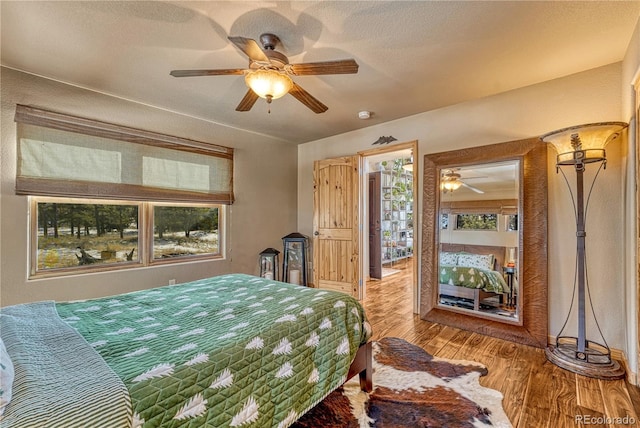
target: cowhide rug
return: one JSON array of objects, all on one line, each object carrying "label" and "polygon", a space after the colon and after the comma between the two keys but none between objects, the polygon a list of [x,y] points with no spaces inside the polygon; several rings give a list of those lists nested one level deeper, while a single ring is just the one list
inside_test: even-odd
[{"label": "cowhide rug", "polygon": [[418,427],[465,428],[490,426],[495,427],[512,427],[502,407],[502,394],[495,390],[483,387],[478,382],[479,377],[487,374],[487,368],[476,362],[447,360],[434,357],[422,349],[399,338],[384,338],[373,344],[374,362],[373,382],[374,386],[372,393],[368,394],[360,390],[357,376],[331,394],[294,424],[293,428],[323,428]]}]

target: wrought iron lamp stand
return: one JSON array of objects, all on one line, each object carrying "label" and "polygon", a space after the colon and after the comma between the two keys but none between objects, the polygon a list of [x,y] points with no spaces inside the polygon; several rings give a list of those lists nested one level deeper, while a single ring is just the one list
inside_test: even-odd
[{"label": "wrought iron lamp stand", "polygon": [[[576,291],[574,290],[571,307],[563,326],[555,341],[555,346],[549,345],[545,351],[548,360],[560,367],[578,374],[595,378],[612,380],[624,378],[625,374],[624,368],[611,357],[611,352],[600,330],[592,304],[590,304],[592,315],[603,343],[588,340],[586,336],[586,320],[588,284],[586,262],[586,246],[584,182],[586,164],[597,163],[601,164],[593,181],[594,183],[601,169],[606,169],[606,159],[604,147],[608,142],[618,137],[620,132],[627,124],[615,122],[608,122],[574,127],[553,132],[542,137],[543,141],[548,141],[558,146],[554,138],[569,137],[572,150],[565,152],[559,150],[555,171],[560,172],[562,166],[574,166],[576,174],[576,198],[574,202],[576,217],[576,235],[577,239],[576,266],[577,298],[578,302],[577,315],[578,337],[562,335],[571,314]],[[589,132],[590,127],[601,133],[605,132],[606,138],[600,142],[600,147],[583,147],[579,131]],[[586,202],[587,206],[591,190]]]}]

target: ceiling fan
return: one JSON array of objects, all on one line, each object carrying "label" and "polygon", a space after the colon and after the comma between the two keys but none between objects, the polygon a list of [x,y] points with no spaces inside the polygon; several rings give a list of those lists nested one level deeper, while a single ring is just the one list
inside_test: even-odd
[{"label": "ceiling fan", "polygon": [[265,33],[260,36],[261,47],[255,40],[242,37],[227,37],[231,42],[249,57],[249,68],[199,70],[174,70],[169,73],[175,77],[211,76],[220,75],[245,75],[245,81],[249,89],[236,108],[236,111],[249,111],[253,106],[259,97],[266,99],[268,103],[289,93],[303,104],[316,113],[323,113],[329,108],[314,97],[292,80],[290,76],[341,74],[356,74],[359,66],[353,59],[308,63],[290,64],[287,57],[274,49],[280,40],[275,34]]},{"label": "ceiling fan", "polygon": [[[453,192],[461,187],[465,187],[475,192],[481,194],[486,193],[482,190],[470,185],[463,181],[461,174],[457,173],[452,169],[443,173],[441,179],[441,189],[445,192]],[[480,178],[480,177],[468,177],[464,179]]]}]

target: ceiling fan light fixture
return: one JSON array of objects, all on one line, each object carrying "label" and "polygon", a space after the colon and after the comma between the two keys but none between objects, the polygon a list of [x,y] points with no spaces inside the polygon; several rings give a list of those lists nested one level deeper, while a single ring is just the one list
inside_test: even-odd
[{"label": "ceiling fan light fixture", "polygon": [[273,99],[277,99],[287,94],[293,86],[293,81],[289,76],[277,70],[265,69],[259,69],[248,72],[245,76],[245,81],[248,87],[260,97],[265,99],[269,102]]},{"label": "ceiling fan light fixture", "polygon": [[460,180],[461,176],[457,173],[452,170],[450,170],[443,174],[441,178],[441,190],[447,192],[452,192],[460,188],[464,183]]},{"label": "ceiling fan light fixture", "polygon": [[327,106],[314,97],[300,86],[292,81],[288,74],[298,76],[309,75],[348,74],[357,74],[359,66],[354,59],[348,59],[307,63],[290,64],[287,56],[275,50],[276,45],[281,41],[275,34],[265,33],[260,36],[262,46],[252,39],[239,36],[229,36],[228,40],[249,58],[249,68],[216,69],[172,70],[169,74],[175,77],[213,76],[236,75],[244,75],[246,84],[249,88],[235,110],[241,112],[250,111],[258,98],[266,99],[269,106],[273,99],[277,99],[288,93],[315,113],[323,113],[328,110]]},{"label": "ceiling fan light fixture", "polygon": [[456,179],[452,180],[443,181],[442,186],[444,190],[452,192],[458,189],[462,186],[462,182],[461,182]]}]

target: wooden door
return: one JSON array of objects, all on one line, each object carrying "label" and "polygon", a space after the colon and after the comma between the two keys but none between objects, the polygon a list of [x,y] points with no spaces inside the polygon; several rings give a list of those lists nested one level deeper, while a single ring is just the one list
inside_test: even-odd
[{"label": "wooden door", "polygon": [[382,265],[381,242],[381,184],[380,180],[381,176],[380,172],[374,172],[369,174],[368,187],[368,193],[369,197],[368,204],[368,210],[369,226],[368,230],[369,236],[369,275],[371,278],[382,279]]},{"label": "wooden door", "polygon": [[314,162],[314,210],[313,233],[314,287],[341,291],[359,298],[359,276],[358,195],[359,159],[358,155],[340,158],[323,160]]}]

